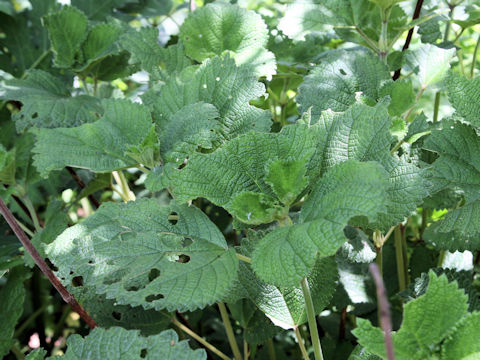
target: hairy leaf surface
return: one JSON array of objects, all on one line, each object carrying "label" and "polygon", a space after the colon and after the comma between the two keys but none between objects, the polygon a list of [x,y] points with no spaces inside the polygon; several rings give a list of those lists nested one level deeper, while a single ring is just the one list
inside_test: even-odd
[{"label": "hairy leaf surface", "polygon": [[[67,285],[76,276],[81,276],[84,282],[95,287],[98,294],[106,294],[107,298],[116,300],[117,304],[127,304],[131,306],[142,306],[146,309],[191,310],[204,307],[217,301],[228,291],[236,277],[238,262],[233,250],[229,250],[223,236],[213,223],[200,211],[193,207],[177,206],[161,207],[154,199],[121,204],[108,204],[103,206],[93,215],[80,224],[68,229],[47,248],[47,254],[52,262],[59,268],[58,274]],[[178,220],[168,220],[171,215],[178,216]]]},{"label": "hairy leaf surface", "polygon": [[85,168],[98,172],[106,172],[137,165],[138,161],[127,154],[133,146],[140,146],[151,132],[153,124],[147,108],[139,104],[135,104],[125,100],[114,99],[103,101],[105,112],[103,117],[95,123],[83,125],[73,128],[39,129],[35,130],[37,141],[34,148],[34,164],[43,176],[47,176],[50,171],[61,169],[67,166]]}]

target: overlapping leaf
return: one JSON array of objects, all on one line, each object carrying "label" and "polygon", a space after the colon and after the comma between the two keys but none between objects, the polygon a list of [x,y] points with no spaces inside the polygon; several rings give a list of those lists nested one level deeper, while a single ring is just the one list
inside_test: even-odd
[{"label": "overlapping leaf", "polygon": [[193,67],[186,68],[179,76],[173,76],[162,86],[158,92],[152,91],[144,95],[144,102],[152,107],[154,119],[160,129],[167,127],[174,115],[181,111],[187,111],[182,109],[188,105],[201,102],[214,105],[219,114],[220,126],[218,133],[223,139],[229,139],[251,130],[262,131],[269,131],[271,123],[269,113],[250,105],[250,101],[264,94],[264,86],[258,82],[256,76],[249,67],[238,67],[233,59],[227,55],[222,57],[216,57],[205,61],[199,68]]},{"label": "overlapping leaf", "polygon": [[140,104],[134,104],[126,100],[104,100],[105,115],[95,123],[82,125],[74,128],[36,129],[36,135],[37,141],[34,148],[34,164],[42,175],[46,176],[51,171],[69,166],[85,168],[99,172],[105,172],[136,165],[140,162],[132,156],[132,148],[136,149],[135,155],[143,154],[142,150],[151,151],[150,143],[144,141],[151,138],[153,124],[148,109]]},{"label": "overlapping leaf", "polygon": [[30,127],[48,128],[57,127],[71,127],[95,121],[99,115],[103,110],[98,99],[86,95],[72,96],[69,89],[61,80],[46,72],[39,70],[31,70],[25,80],[21,80],[13,79],[6,82],[3,93],[0,93],[0,97],[7,100],[12,100],[21,101],[23,105],[21,110],[12,116],[16,123],[17,132],[20,132]]},{"label": "overlapping leaf", "polygon": [[281,286],[297,285],[311,271],[317,258],[333,255],[346,240],[343,229],[351,218],[357,216],[366,216],[374,221],[378,214],[386,210],[388,178],[384,169],[377,163],[348,160],[333,167],[316,183],[312,192],[307,199],[302,209],[300,223],[278,228],[268,234],[258,243],[252,257],[253,267],[259,277],[269,283]]},{"label": "overlapping leaf", "polygon": [[232,51],[237,65],[247,64],[253,67],[258,75],[263,75],[270,77],[276,72],[275,56],[265,48],[268,38],[268,32],[267,27],[260,15],[235,5],[219,2],[206,5],[192,13],[185,21],[180,30],[180,37],[185,45],[186,54],[194,60],[201,62],[208,58],[218,55],[222,55],[225,51]]},{"label": "overlapping leaf", "polygon": [[231,287],[237,275],[238,262],[233,250],[229,250],[223,236],[213,223],[200,211],[193,207],[177,206],[161,207],[155,199],[121,204],[106,204],[93,215],[80,224],[68,229],[47,248],[47,254],[50,259],[59,269],[57,274],[68,285],[74,277],[81,277],[83,282],[96,289],[97,294],[106,294],[108,299],[115,299],[118,304],[127,304],[131,306],[142,306],[146,309],[192,310],[203,307],[219,300]]},{"label": "overlapping leaf", "polygon": [[449,72],[445,80],[445,85],[447,89],[449,100],[459,115],[461,115],[467,122],[476,127],[480,127],[480,118],[479,120],[480,106],[478,100],[480,96],[480,78],[475,78],[470,80],[458,74],[451,72]]},{"label": "overlapping leaf", "polygon": [[[64,356],[48,357],[49,360],[57,359],[74,360],[78,359],[101,360],[108,356],[108,359],[117,360],[137,360],[144,359],[151,360],[155,359],[174,360],[180,359],[191,360],[206,360],[206,354],[203,349],[195,350],[190,349],[187,341],[179,341],[178,336],[173,330],[167,330],[162,332],[157,335],[146,337],[141,336],[137,330],[127,330],[117,327],[106,330],[101,328],[97,328],[93,330],[84,338],[77,334],[71,335],[67,341],[67,349]],[[26,359],[31,360],[45,360],[45,352],[40,350],[29,355]]]},{"label": "overlapping leaf", "polygon": [[158,79],[167,80],[172,75],[191,65],[191,61],[185,56],[183,45],[180,43],[172,45],[167,48],[162,48],[158,41],[158,30],[150,27],[145,27],[138,31],[132,30],[123,35],[120,40],[121,46],[132,54],[131,62],[136,63],[140,63],[142,68],[150,73],[153,79]]},{"label": "overlapping leaf", "polygon": [[[389,150],[392,139],[389,131],[391,120],[388,115],[387,106],[383,101],[372,107],[357,103],[343,113],[335,113],[331,111],[324,111],[312,128],[317,128],[321,135],[315,159],[320,163],[320,173],[327,171],[330,167],[343,161],[350,159],[361,161],[378,161],[389,174],[389,182],[387,211],[379,217],[377,222],[372,226],[385,230],[401,221],[410,214],[427,194],[427,183],[422,172],[415,164],[405,157],[399,158],[395,155],[391,155]],[[316,119],[312,117],[309,123],[313,123]]]},{"label": "overlapping leaf", "polygon": [[[457,324],[467,313],[467,298],[461,289],[459,290],[456,283],[449,283],[444,275],[437,277],[434,273],[429,272],[429,285],[425,294],[417,299],[405,304],[403,321],[400,330],[393,334],[393,338],[396,358],[400,360],[425,359],[432,355],[431,351],[446,338],[449,334],[453,333]],[[368,320],[358,319],[358,328],[353,331],[359,342],[367,350],[381,357],[385,357],[385,345],[383,341],[382,329],[373,327]]]},{"label": "overlapping leaf", "polygon": [[311,114],[315,119],[323,111],[329,109],[336,111],[344,111],[356,102],[356,95],[359,91],[366,100],[374,103],[379,97],[379,90],[381,86],[390,76],[387,67],[380,61],[378,57],[368,51],[356,51],[338,50],[327,53],[321,60],[321,63],[313,69],[309,75],[305,77],[303,84],[299,88],[299,93],[297,100],[302,111],[306,111],[312,106]]},{"label": "overlapping leaf", "polygon": [[209,154],[194,153],[182,169],[171,167],[165,168],[164,185],[170,187],[177,200],[183,202],[199,197],[203,197],[228,210],[232,210],[234,198],[243,193],[251,193],[262,194],[275,200],[275,194],[267,179],[267,165],[271,162],[277,160],[298,160],[307,162],[314,152],[317,140],[316,133],[303,124],[284,128],[280,134],[266,133],[249,133],[238,137],[228,142],[224,146]]},{"label": "overlapping leaf", "polygon": [[478,216],[480,205],[480,164],[479,160],[480,152],[480,139],[474,128],[466,124],[456,123],[446,123],[443,129],[433,131],[424,144],[425,149],[438,153],[439,157],[434,163],[430,170],[431,180],[434,186],[434,192],[449,188],[463,190],[466,203],[463,207],[452,210],[446,215],[445,219],[429,227],[425,238],[439,248],[452,250],[477,249],[480,245],[478,238],[479,231]]}]

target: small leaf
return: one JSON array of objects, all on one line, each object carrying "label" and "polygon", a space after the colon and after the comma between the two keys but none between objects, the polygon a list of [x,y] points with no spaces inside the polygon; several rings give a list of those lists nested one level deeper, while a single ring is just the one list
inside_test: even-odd
[{"label": "small leaf", "polygon": [[6,149],[0,143],[0,183],[4,184],[9,185],[15,184],[15,173],[16,169],[15,158],[15,150],[6,151]]},{"label": "small leaf", "polygon": [[234,197],[230,208],[232,213],[237,219],[246,224],[257,225],[267,223],[274,221],[279,209],[279,205],[276,203],[274,198],[264,194],[252,192],[243,192]]},{"label": "small leaf", "polygon": [[448,97],[450,102],[460,116],[461,116],[469,123],[477,128],[480,128],[480,121],[478,115],[480,112],[480,106],[478,101],[480,94],[480,78],[475,78],[470,80],[463,76],[452,72],[449,72],[445,80],[445,85],[448,92]]},{"label": "small leaf", "polygon": [[306,176],[306,161],[296,160],[275,160],[267,165],[267,172],[265,180],[272,188],[274,192],[282,203],[289,206],[305,188],[308,184],[308,180]]},{"label": "small leaf", "polygon": [[400,79],[396,81],[389,81],[383,84],[383,85],[379,92],[379,97],[390,96],[391,101],[388,107],[389,114],[392,116],[400,116],[409,109],[415,104],[416,98],[413,88],[412,82],[407,79]]},{"label": "small leaf", "polygon": [[49,32],[49,36],[52,44],[52,48],[55,54],[55,64],[61,68],[69,68],[74,64],[76,55],[79,50],[81,45],[87,36],[88,22],[87,18],[84,13],[74,7],[69,6],[65,6],[58,12],[45,16],[43,20],[45,25]]}]

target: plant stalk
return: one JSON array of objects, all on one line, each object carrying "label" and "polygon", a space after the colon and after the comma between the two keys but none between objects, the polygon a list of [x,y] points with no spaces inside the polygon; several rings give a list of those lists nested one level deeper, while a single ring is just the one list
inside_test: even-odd
[{"label": "plant stalk", "polygon": [[306,349],[301,335],[298,327],[296,327],[294,331],[299,345],[300,350],[302,354],[304,360],[310,360],[308,353]]},{"label": "plant stalk", "polygon": [[30,199],[26,196],[25,196],[23,200],[24,200],[24,203],[28,210],[30,214],[31,219],[32,219],[35,230],[37,232],[41,231],[42,229],[39,222],[38,217],[33,204]]},{"label": "plant stalk", "polygon": [[222,319],[223,322],[226,330],[228,340],[231,348],[234,355],[234,359],[237,360],[242,360],[242,356],[239,349],[238,345],[236,341],[234,332],[229,317],[228,312],[224,303],[222,302],[218,302],[218,305]]},{"label": "plant stalk", "polygon": [[230,358],[211,344],[187,327],[180,322],[174,317],[171,320],[174,325],[190,336],[205,347],[206,348],[224,360],[231,360]]},{"label": "plant stalk", "polygon": [[379,38],[378,46],[379,50],[379,56],[382,61],[386,64],[387,62],[387,58],[389,50],[388,41],[388,20],[390,15],[391,9],[389,8],[390,9],[382,10],[381,8],[381,30]]},{"label": "plant stalk", "polygon": [[65,302],[69,304],[91,328],[95,328],[97,324],[76,300],[70,292],[62,285],[60,281],[48,266],[40,254],[29,240],[26,235],[17,223],[13,215],[0,197],[0,212],[3,216],[19,240],[32,257],[36,264],[60,294]]},{"label": "plant stalk", "polygon": [[301,281],[301,285],[304,298],[306,306],[306,310],[309,327],[311,338],[312,343],[316,360],[324,360],[317,326],[314,306],[308,282],[307,278],[303,278]]},{"label": "plant stalk", "polygon": [[383,281],[382,277],[376,264],[374,263],[369,265],[369,269],[371,273],[374,280],[376,286],[378,303],[379,311],[379,321],[382,329],[384,333],[384,338],[387,356],[387,360],[393,360],[395,359],[393,343],[392,338],[392,328],[390,314],[390,309],[389,304],[387,299],[386,290]]},{"label": "plant stalk", "polygon": [[248,257],[240,254],[238,253],[236,253],[237,258],[240,260],[251,264],[252,262],[251,258]]},{"label": "plant stalk", "polygon": [[[66,169],[78,185],[81,189],[84,189],[86,185],[85,184],[81,178],[78,175],[72,167],[67,166]],[[90,194],[89,196],[88,194],[88,198],[93,205],[97,208],[101,207],[100,206],[100,204],[97,199],[93,197],[94,196]]]},{"label": "plant stalk", "polygon": [[403,254],[403,244],[402,240],[403,234],[400,225],[395,228],[394,232],[395,248],[397,271],[398,282],[400,291],[406,290],[407,285],[406,276],[405,278],[406,270],[406,265],[405,260]]},{"label": "plant stalk", "polygon": [[434,107],[433,119],[433,123],[435,123],[438,121],[439,111],[440,101],[441,97],[441,93],[442,92],[438,91],[435,96]]},{"label": "plant stalk", "polygon": [[269,360],[276,360],[275,347],[274,349],[273,339],[269,339],[267,342],[269,356]]},{"label": "plant stalk", "polygon": [[474,76],[474,74],[476,62],[477,57],[480,46],[480,34],[479,36],[474,50],[473,57],[470,72],[470,77],[473,78]]},{"label": "plant stalk", "polygon": [[122,199],[126,202],[131,201],[135,201],[136,199],[135,194],[130,190],[127,179],[126,178],[122,171],[113,171],[112,174],[117,184],[120,186],[122,195]]}]

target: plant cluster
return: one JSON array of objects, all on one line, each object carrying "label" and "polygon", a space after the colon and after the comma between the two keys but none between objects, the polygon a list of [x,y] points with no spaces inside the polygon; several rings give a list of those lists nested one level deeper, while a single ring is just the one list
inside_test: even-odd
[{"label": "plant cluster", "polygon": [[272,1],[76,0],[61,4],[55,0],[0,0],[0,211],[4,219],[0,220],[0,356],[9,359],[244,359],[459,360],[480,358],[480,292],[478,280],[480,257],[480,84],[477,55],[480,45],[480,2],[473,0],[330,0]]}]

